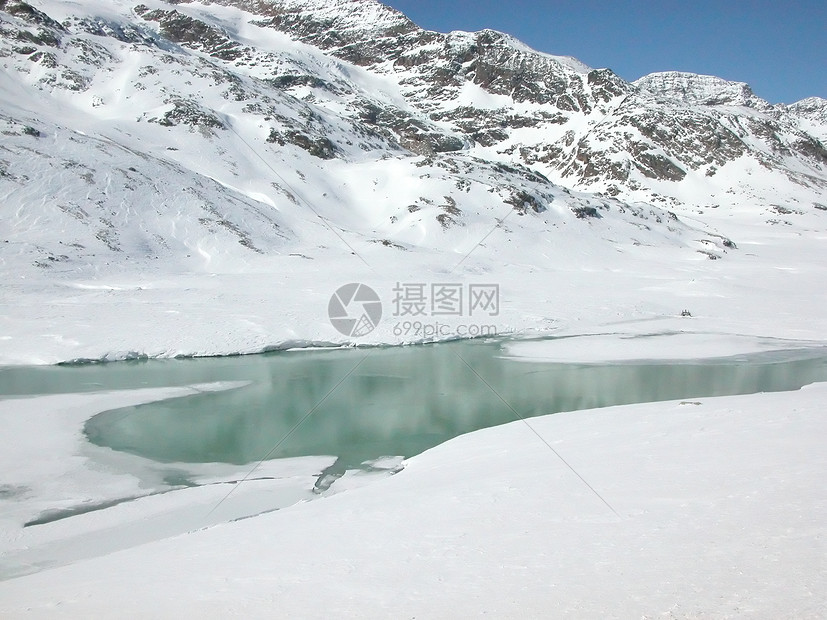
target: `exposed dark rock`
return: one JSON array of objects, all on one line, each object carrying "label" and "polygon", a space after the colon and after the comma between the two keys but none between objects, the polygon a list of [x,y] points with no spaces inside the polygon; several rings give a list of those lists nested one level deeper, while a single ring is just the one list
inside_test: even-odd
[{"label": "exposed dark rock", "polygon": [[38,51],[30,56],[28,60],[39,63],[46,67],[51,68],[55,68],[59,66],[57,61],[57,57],[53,54],[49,52]]},{"label": "exposed dark rock", "polygon": [[816,161],[819,164],[827,164],[827,148],[819,141],[809,136],[799,140],[792,145],[792,149],[801,154]]},{"label": "exposed dark rock", "polygon": [[406,251],[407,249],[406,247],[397,243],[391,241],[387,239],[382,239],[380,240],[373,240],[370,242],[380,244],[386,247],[393,248],[399,250]]},{"label": "exposed dark rock", "polygon": [[20,1],[16,1],[0,0],[0,9],[30,24],[34,24],[58,31],[65,32],[65,28],[58,22],[26,2]]},{"label": "exposed dark rock", "polygon": [[204,109],[196,103],[192,101],[180,99],[171,100],[172,109],[166,112],[161,119],[156,121],[163,126],[173,126],[181,124],[189,125],[195,127],[211,129],[225,129],[224,124],[210,111]]},{"label": "exposed dark rock", "polygon": [[680,181],[686,176],[686,172],[680,168],[673,162],[667,158],[661,155],[645,152],[638,155],[638,161],[635,162],[636,167],[647,177],[661,180]]},{"label": "exposed dark rock", "polygon": [[518,190],[505,200],[506,204],[510,204],[519,215],[525,215],[530,210],[536,213],[540,213],[546,210],[545,205],[533,195],[523,190]]},{"label": "exposed dark rock", "polygon": [[436,219],[440,224],[444,230],[446,230],[453,226],[457,223],[455,219],[450,215],[444,213],[436,216]]},{"label": "exposed dark rock", "polygon": [[313,138],[305,134],[298,131],[292,130],[282,133],[272,128],[266,142],[277,143],[282,146],[289,143],[299,147],[305,150],[310,154],[316,157],[327,160],[335,158],[338,150],[333,142],[325,137],[319,137]]},{"label": "exposed dark rock", "polygon": [[461,137],[447,134],[439,130],[437,126],[416,118],[410,114],[396,108],[381,107],[369,102],[364,102],[359,109],[359,119],[368,126],[379,128],[382,135],[395,141],[406,150],[419,155],[428,155],[458,151],[466,148],[466,143]]},{"label": "exposed dark rock", "polygon": [[145,20],[159,23],[161,36],[171,41],[209,54],[217,58],[230,61],[239,58],[242,54],[241,45],[216,28],[203,22],[180,13],[176,10],[166,11],[160,9],[149,11],[142,5],[136,8],[136,12]]},{"label": "exposed dark rock", "polygon": [[595,207],[587,206],[583,206],[581,207],[572,207],[571,210],[575,215],[578,219],[595,218],[600,218],[601,216],[597,209]]},{"label": "exposed dark rock", "polygon": [[335,92],[335,88],[327,82],[317,77],[309,75],[283,75],[274,78],[270,78],[265,81],[275,87],[281,89],[288,89],[300,86],[307,86],[313,88],[319,88]]}]

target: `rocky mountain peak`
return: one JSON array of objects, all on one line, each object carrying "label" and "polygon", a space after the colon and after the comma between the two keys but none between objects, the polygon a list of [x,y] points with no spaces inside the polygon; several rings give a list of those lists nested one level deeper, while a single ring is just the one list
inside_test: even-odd
[{"label": "rocky mountain peak", "polygon": [[819,97],[811,97],[799,101],[786,107],[787,109],[799,116],[818,122],[827,124],[827,99]]},{"label": "rocky mountain peak", "polygon": [[399,11],[373,0],[215,0],[218,4],[239,8],[256,16],[255,24],[281,31],[296,39],[330,52],[338,57],[358,65],[370,65],[393,58],[397,50],[410,40],[420,40],[426,33]]},{"label": "rocky mountain peak", "polygon": [[736,82],[713,76],[674,71],[652,73],[633,82],[642,92],[658,98],[675,99],[688,104],[711,106],[745,106],[764,110],[771,107],[769,103],[756,96],[748,84],[741,82]]},{"label": "rocky mountain peak", "polygon": [[423,30],[399,12],[372,0],[340,0],[329,2],[318,0],[216,0],[220,4],[236,7],[253,14],[257,25],[278,30],[299,41],[313,45],[340,59],[381,72],[397,75],[406,74],[402,79],[408,91],[423,94],[422,103],[455,99],[466,83],[470,82],[495,95],[504,95],[516,101],[549,104],[564,110],[592,110],[596,101],[604,102],[625,92],[629,85],[606,69],[594,74],[590,67],[570,57],[556,56],[537,52],[511,36],[491,29],[474,32],[457,31],[447,34]]}]

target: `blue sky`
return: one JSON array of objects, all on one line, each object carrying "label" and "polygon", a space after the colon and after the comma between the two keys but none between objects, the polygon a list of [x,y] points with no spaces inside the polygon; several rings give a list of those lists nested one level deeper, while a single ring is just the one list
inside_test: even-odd
[{"label": "blue sky", "polygon": [[809,96],[827,97],[827,1],[800,0],[783,3],[763,0],[736,0],[711,2],[707,0],[615,1],[574,0],[562,1],[516,0],[381,0],[406,14],[422,27],[437,31],[495,29],[511,34],[537,49],[549,53],[574,56],[592,67],[608,67],[629,81],[654,71],[677,70],[716,75],[727,79],[748,82],[757,94],[773,103],[790,103]]}]

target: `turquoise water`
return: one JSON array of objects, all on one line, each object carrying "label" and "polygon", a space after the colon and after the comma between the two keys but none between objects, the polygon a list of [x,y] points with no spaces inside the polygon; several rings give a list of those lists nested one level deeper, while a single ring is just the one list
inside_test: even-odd
[{"label": "turquoise water", "polygon": [[282,352],[264,355],[180,360],[151,360],[75,366],[0,369],[0,395],[19,395],[184,385],[217,381],[250,381],[248,386],[221,392],[209,392],[100,413],[86,422],[84,429],[89,442],[164,462],[221,462],[243,464],[267,458],[325,455],[338,457],[338,468],[346,469],[383,456],[412,456],[460,434],[516,420],[556,412],[631,403],[796,389],[808,383],[827,380],[827,358],[823,350],[807,350],[678,363],[564,364],[514,360],[503,356],[500,341],[465,341],[415,347]]}]

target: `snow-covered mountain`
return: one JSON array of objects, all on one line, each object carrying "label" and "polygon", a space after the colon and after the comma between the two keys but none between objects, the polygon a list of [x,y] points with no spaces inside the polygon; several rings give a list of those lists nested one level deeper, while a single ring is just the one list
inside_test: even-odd
[{"label": "snow-covered mountain", "polygon": [[[827,160],[824,100],[812,99],[788,106],[768,104],[741,83],[682,73],[656,73],[629,84],[607,69],[591,69],[576,60],[537,52],[496,31],[439,33],[423,30],[400,13],[372,0],[220,0],[215,2],[0,0],[0,190],[5,198],[0,223],[0,257],[8,295],[18,298],[49,287],[57,298],[98,286],[88,282],[118,273],[144,282],[138,291],[163,278],[246,273],[290,274],[333,270],[330,280],[349,277],[348,265],[362,263],[420,279],[454,270],[500,277],[516,268],[541,272],[567,261],[604,266],[636,248],[661,248],[660,260],[723,258],[735,251],[740,224],[824,230]],[[255,343],[171,347],[170,353],[259,349],[289,338],[322,340],[322,330],[272,330],[257,323]]]}]

